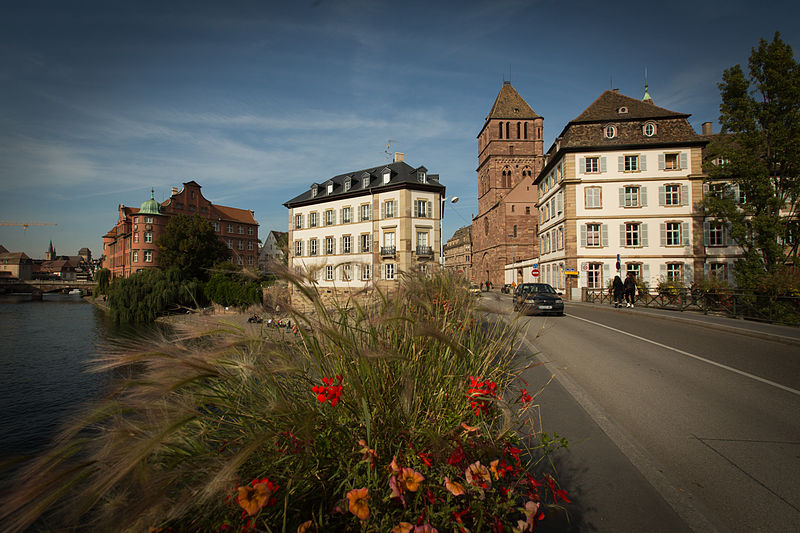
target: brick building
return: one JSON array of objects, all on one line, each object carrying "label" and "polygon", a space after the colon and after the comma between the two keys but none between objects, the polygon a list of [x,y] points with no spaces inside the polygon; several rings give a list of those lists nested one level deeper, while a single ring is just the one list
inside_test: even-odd
[{"label": "brick building", "polygon": [[159,267],[157,239],[164,231],[170,217],[178,214],[199,215],[209,220],[217,235],[231,250],[231,262],[243,267],[256,268],[258,252],[258,227],[253,211],[213,204],[202,195],[201,186],[193,181],[183,183],[183,189],[172,188],[172,194],[166,201],[159,203],[152,196],[137,209],[120,204],[118,208],[118,220],[114,227],[103,237],[104,249],[102,266],[112,271],[112,278],[129,276],[132,272]]},{"label": "brick building", "polygon": [[478,136],[478,215],[473,219],[472,230],[473,247],[472,260],[472,279],[475,283],[489,281],[498,288],[504,283],[505,265],[538,256],[537,235],[537,190],[532,181],[543,167],[543,121],[509,83],[505,81]]},{"label": "brick building", "polygon": [[464,276],[470,282],[473,276],[472,269],[472,226],[465,226],[458,229],[443,247],[444,251],[444,265],[446,269]]}]

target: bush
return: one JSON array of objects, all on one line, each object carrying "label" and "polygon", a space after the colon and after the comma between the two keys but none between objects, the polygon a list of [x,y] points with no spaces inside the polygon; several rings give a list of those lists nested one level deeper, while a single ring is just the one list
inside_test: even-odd
[{"label": "bush", "polygon": [[[2,512],[15,511],[4,525],[14,531],[25,527],[75,484],[79,489],[66,506],[95,530],[140,531],[153,527],[176,531],[218,531],[226,529],[269,531],[408,531],[447,531],[530,530],[552,507],[543,502],[569,501],[543,461],[551,450],[567,445],[563,439],[545,436],[529,441],[522,423],[534,397],[518,386],[514,347],[517,331],[512,327],[480,320],[465,286],[444,274],[404,279],[394,297],[379,293],[368,304],[356,300],[324,306],[313,283],[300,279],[291,280],[314,308],[310,314],[292,314],[298,332],[287,340],[283,330],[265,327],[259,337],[215,325],[210,332],[182,332],[180,344],[167,339],[102,359],[99,369],[139,369],[113,396],[62,437],[63,444],[28,469]],[[61,461],[77,452],[84,462],[75,466]],[[80,441],[88,428],[96,437]]]},{"label": "bush", "polygon": [[262,301],[262,294],[261,283],[252,276],[228,263],[234,270],[225,270],[221,271],[215,268],[209,280],[204,286],[204,295],[210,300],[222,306],[238,306],[245,307]]},{"label": "bush", "polygon": [[182,279],[177,269],[171,269],[166,272],[156,269],[151,269],[135,273],[127,278],[117,278],[109,289],[108,303],[113,320],[117,323],[150,323],[170,308],[187,307],[194,307],[203,301],[201,289],[201,283],[195,280],[187,281]]}]

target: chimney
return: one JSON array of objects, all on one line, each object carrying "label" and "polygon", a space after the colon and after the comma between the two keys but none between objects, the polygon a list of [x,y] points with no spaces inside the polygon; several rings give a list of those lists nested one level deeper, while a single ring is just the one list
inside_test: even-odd
[{"label": "chimney", "polygon": [[713,125],[711,121],[702,123],[702,135],[713,135]]},{"label": "chimney", "polygon": [[404,153],[399,152],[395,152],[394,155],[394,162],[404,162]]},{"label": "chimney", "polygon": [[171,190],[171,195],[174,195],[178,193],[178,188],[176,187],[172,187]]}]

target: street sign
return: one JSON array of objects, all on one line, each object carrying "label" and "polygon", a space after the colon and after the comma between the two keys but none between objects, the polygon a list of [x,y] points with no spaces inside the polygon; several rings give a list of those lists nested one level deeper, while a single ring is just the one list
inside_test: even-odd
[{"label": "street sign", "polygon": [[588,263],[583,263],[581,266],[581,270],[583,271],[587,271],[589,270],[589,266]]},{"label": "street sign", "polygon": [[565,270],[564,273],[565,275],[570,276],[578,276],[578,271],[576,270]]},{"label": "street sign", "polygon": [[533,277],[537,277],[539,276],[539,272],[538,268],[533,268],[531,271],[531,273]]},{"label": "street sign", "polygon": [[538,269],[539,266],[538,263],[535,263],[531,265],[533,269]]}]

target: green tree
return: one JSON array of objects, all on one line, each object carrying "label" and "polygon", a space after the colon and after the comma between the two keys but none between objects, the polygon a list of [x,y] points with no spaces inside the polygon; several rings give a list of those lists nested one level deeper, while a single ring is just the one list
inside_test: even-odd
[{"label": "green tree", "polygon": [[160,252],[159,259],[161,267],[165,270],[177,268],[182,279],[195,279],[204,280],[208,279],[208,269],[217,263],[230,257],[230,252],[223,242],[218,238],[208,220],[198,215],[189,216],[183,215],[172,216],[164,231],[157,241]]},{"label": "green tree", "polygon": [[703,203],[708,215],[728,222],[732,236],[743,249],[744,257],[737,262],[735,272],[739,287],[756,287],[765,276],[775,275],[789,264],[797,265],[798,213],[800,186],[798,171],[800,164],[800,68],[791,48],[777,32],[771,42],[761,39],[758,47],[751,50],[748,77],[739,64],[726,70],[719,85],[722,102],[720,106],[722,133],[709,147],[708,160],[717,162],[707,167],[711,182],[728,182],[723,194],[707,196]]},{"label": "green tree", "polygon": [[111,273],[109,269],[101,268],[96,271],[95,276],[95,280],[97,283],[97,288],[96,290],[97,294],[107,294],[109,287],[110,277]]},{"label": "green tree", "polygon": [[150,323],[166,311],[183,307],[192,307],[203,303],[202,284],[196,280],[184,280],[176,267],[166,271],[150,269],[135,273],[127,278],[118,278],[110,287],[108,302],[112,317],[116,323]]}]

